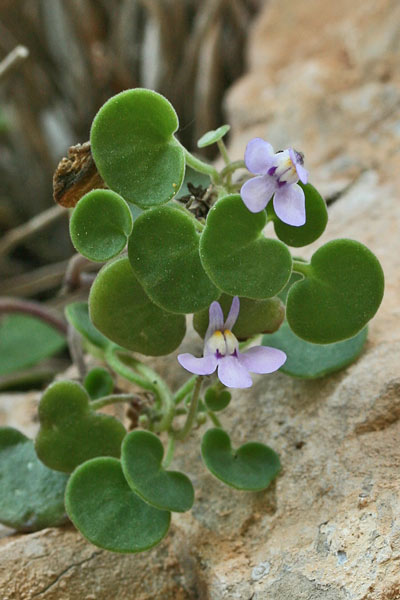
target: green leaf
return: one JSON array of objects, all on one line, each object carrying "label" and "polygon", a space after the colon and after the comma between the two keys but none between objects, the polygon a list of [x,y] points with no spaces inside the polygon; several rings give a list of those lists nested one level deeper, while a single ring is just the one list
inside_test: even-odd
[{"label": "green leaf", "polygon": [[162,443],[156,435],[147,431],[133,431],[126,436],[122,446],[121,457],[122,468],[126,479],[133,491],[149,504],[161,510],[167,510],[175,512],[185,512],[192,507],[194,500],[194,490],[190,479],[183,473],[176,471],[167,471],[162,468],[162,462],[164,451]]},{"label": "green leaf", "polygon": [[199,255],[199,237],[192,218],[169,205],[159,208],[146,211],[135,222],[128,248],[129,259],[133,270],[138,279],[151,300],[165,310],[177,313],[192,313],[206,307],[219,296],[220,292],[209,279],[202,266]]},{"label": "green leaf", "polygon": [[88,372],[83,383],[84,387],[92,400],[99,399],[112,393],[114,388],[114,382],[112,377],[108,370],[102,367],[95,367]]},{"label": "green leaf", "polygon": [[269,202],[267,206],[267,214],[274,222],[275,232],[278,238],[290,246],[295,247],[300,247],[308,245],[320,237],[325,230],[328,220],[328,214],[325,202],[316,189],[310,184],[302,184],[301,182],[297,183],[303,188],[305,195],[306,223],[303,226],[297,227],[286,224],[279,219],[274,211],[273,202]]},{"label": "green leaf", "polygon": [[178,315],[167,312],[155,305],[146,294],[133,272],[128,259],[124,257],[106,265],[102,268],[92,286],[89,298],[90,316],[95,326],[105,335],[114,342],[130,350],[139,352],[143,354],[157,356],[168,354],[179,346],[185,333],[186,324],[184,315]]},{"label": "green leaf", "polygon": [[69,323],[73,325],[78,332],[93,345],[102,349],[105,350],[110,343],[110,342],[92,323],[89,316],[89,308],[87,302],[75,302],[65,306],[65,315]]},{"label": "green leaf", "polygon": [[[290,289],[295,282],[300,280],[303,279],[303,275],[294,271],[293,271],[288,282],[284,288],[279,292],[278,296],[285,305],[286,303],[288,294]],[[297,262],[301,259],[296,258]],[[303,261],[301,258],[302,262],[306,262],[307,261]]]},{"label": "green leaf", "polygon": [[58,471],[71,472],[75,467],[89,459],[99,456],[110,456],[119,457],[121,444],[126,432],[125,428],[118,420],[111,416],[97,413],[90,407],[90,400],[87,392],[81,385],[73,381],[57,381],[50,385],[42,396],[38,409],[40,424],[40,429],[35,441],[36,452],[41,461],[49,467]]},{"label": "green leaf", "polygon": [[281,349],[287,354],[287,360],[280,370],[291,376],[310,379],[322,377],[339,370],[350,364],[359,356],[363,349],[367,338],[367,326],[354,337],[340,342],[324,345],[308,342],[294,335],[286,321],[277,332],[271,335],[265,335],[262,341],[263,345]]},{"label": "green leaf", "polygon": [[142,208],[147,208],[168,202],[180,189],[184,176],[185,166],[184,150],[173,135],[179,124],[175,110],[166,98],[153,91],[139,88],[121,92],[106,102],[96,115],[92,125],[90,138],[92,154],[98,170],[108,187],[121,195],[126,200],[135,204]]},{"label": "green leaf", "polygon": [[211,387],[206,390],[204,400],[207,408],[214,412],[218,412],[223,410],[229,405],[231,398],[231,393],[227,390],[219,391],[212,387]]},{"label": "green leaf", "polygon": [[0,427],[0,522],[19,531],[29,532],[60,525],[65,522],[64,493],[68,476],[51,470],[41,463],[38,459],[35,452],[33,442],[16,429],[9,427]]},{"label": "green leaf", "polygon": [[[238,318],[232,330],[237,339],[244,340],[261,333],[270,333],[276,331],[283,321],[285,312],[283,304],[279,298],[270,298],[263,300],[255,300],[247,298],[240,298],[240,310]],[[209,322],[209,309],[204,309],[193,316],[193,326],[199,335],[204,338]],[[225,320],[227,318],[232,302],[232,296],[223,294],[218,300],[222,308]]]},{"label": "green leaf", "polygon": [[73,211],[70,223],[70,234],[72,243],[78,252],[90,260],[102,262],[112,258],[122,252],[132,231],[133,221],[130,209],[123,198],[111,190],[100,189],[91,191],[81,198]]},{"label": "green leaf", "polygon": [[203,437],[201,447],[202,458],[206,466],[213,475],[228,485],[239,490],[258,491],[267,488],[280,471],[280,463],[278,455],[270,448],[258,442],[246,443],[236,450],[232,449],[229,435],[223,430],[218,428],[208,429]]},{"label": "green leaf", "polygon": [[230,129],[230,125],[223,125],[215,130],[211,130],[207,132],[198,140],[197,145],[199,148],[203,148],[207,146],[211,145],[217,142],[221,139],[226,135]]},{"label": "green leaf", "polygon": [[160,511],[150,506],[138,497],[127,484],[119,460],[112,458],[95,458],[79,466],[70,477],[66,492],[66,508],[70,519],[86,539],[95,545],[110,551],[124,553],[132,553],[141,552],[151,548],[160,542],[167,533],[170,522],[170,513],[166,511]]},{"label": "green leaf", "polygon": [[1,320],[0,327],[0,375],[6,375],[35,364],[46,358],[55,354],[61,350],[66,346],[66,341],[64,336],[49,325],[34,317],[20,314],[13,314],[5,317]]},{"label": "green leaf", "polygon": [[266,212],[252,213],[247,209],[239,195],[231,195],[220,199],[209,212],[206,225],[201,237],[200,246],[200,256],[205,270],[215,285],[228,294],[242,296],[255,299],[263,299],[276,295],[284,286],[290,277],[292,265],[291,253],[282,242],[271,239],[267,239],[263,236],[262,231],[266,223]]},{"label": "green leaf", "polygon": [[343,340],[352,337],[362,329],[375,314],[382,300],[384,287],[384,275],[379,262],[373,253],[361,243],[352,240],[340,239],[327,243],[314,253],[310,265],[297,265],[306,277],[292,285],[287,296],[287,319],[290,327],[297,336],[313,343],[326,344]]}]

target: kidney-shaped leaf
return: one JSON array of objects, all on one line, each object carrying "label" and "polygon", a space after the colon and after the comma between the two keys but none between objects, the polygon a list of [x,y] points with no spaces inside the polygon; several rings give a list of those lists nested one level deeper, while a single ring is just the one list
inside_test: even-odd
[{"label": "kidney-shaped leaf", "polygon": [[183,339],[186,327],[184,315],[173,314],[165,311],[153,303],[144,291],[133,272],[128,259],[124,257],[104,266],[97,276],[90,293],[89,302],[91,320],[98,329],[111,340],[127,349],[149,355],[158,356],[168,354],[177,348]]},{"label": "kidney-shaped leaf", "polygon": [[168,531],[170,520],[170,513],[166,511],[160,511],[149,505],[139,498],[128,485],[123,474],[120,462],[114,458],[95,458],[79,466],[70,477],[66,492],[66,509],[71,520],[84,537],[95,545],[110,551],[124,553],[134,553],[144,551],[151,548],[160,542]]},{"label": "kidney-shaped leaf", "polygon": [[263,337],[263,345],[283,350],[287,355],[287,360],[280,370],[289,375],[301,378],[318,378],[337,371],[353,362],[363,350],[367,337],[367,326],[355,336],[343,341],[324,345],[312,343],[299,338],[290,328],[286,321],[277,332]]},{"label": "kidney-shaped leaf", "polygon": [[207,132],[198,140],[197,145],[200,149],[210,145],[215,143],[222,139],[228,132],[230,129],[229,125],[226,124],[221,126],[215,130],[211,130]]},{"label": "kidney-shaped leaf", "polygon": [[166,206],[144,212],[135,222],[128,248],[129,258],[134,272],[148,295],[156,304],[169,311],[179,313],[192,313],[206,307],[219,296],[220,292],[210,280],[203,269],[199,255],[199,237],[192,218],[184,214],[177,209],[170,206]]},{"label": "kidney-shaped leaf", "polygon": [[58,471],[71,472],[75,467],[89,459],[99,456],[110,456],[119,457],[122,441],[126,433],[124,426],[118,420],[111,416],[97,413],[90,407],[90,400],[87,392],[79,383],[72,381],[57,381],[50,385],[44,393],[39,405],[39,411],[40,429],[36,438],[35,446],[38,457],[49,467]]},{"label": "kidney-shaped leaf", "polygon": [[303,188],[305,195],[306,222],[303,226],[297,227],[289,225],[283,222],[277,217],[273,206],[273,202],[269,202],[267,206],[267,213],[273,219],[275,231],[279,239],[292,247],[301,247],[310,244],[321,236],[326,227],[328,220],[328,215],[326,205],[324,200],[315,188],[310,184],[303,184],[299,181],[299,185]]},{"label": "kidney-shaped leaf", "polygon": [[200,248],[200,255],[205,270],[216,286],[228,294],[257,299],[268,298],[277,294],[284,286],[290,277],[292,266],[292,260],[289,250],[282,242],[264,237],[262,231],[266,223],[266,215],[265,211],[254,214],[247,209],[239,195],[229,195],[218,201],[208,214],[206,225],[201,237]]},{"label": "kidney-shaped leaf", "polygon": [[73,212],[70,222],[70,234],[72,243],[78,252],[90,260],[101,262],[109,260],[119,254],[124,248],[132,229],[133,221],[130,209],[123,198],[111,190],[100,189],[91,191],[80,199]]},{"label": "kidney-shaped leaf", "polygon": [[114,381],[109,371],[102,367],[95,367],[89,371],[86,376],[83,383],[85,389],[92,400],[99,399],[112,393],[114,386]]},{"label": "kidney-shaped leaf", "polygon": [[326,344],[343,340],[352,337],[362,329],[375,314],[382,300],[384,288],[384,276],[380,263],[373,253],[361,243],[346,239],[339,239],[327,243],[315,252],[309,265],[305,269],[305,278],[293,284],[289,291],[287,299],[287,319],[291,329],[300,337],[313,343]]},{"label": "kidney-shaped leaf", "polygon": [[177,193],[183,181],[185,166],[184,150],[174,136],[179,124],[175,110],[166,98],[153,91],[140,88],[121,92],[106,102],[94,118],[90,137],[92,154],[98,170],[108,187],[123,196],[126,200],[144,208],[165,203]]},{"label": "kidney-shaped leaf", "polygon": [[19,531],[34,531],[53,526],[57,526],[65,522],[64,493],[68,476],[50,469],[39,461],[35,452],[33,442],[16,429],[9,427],[0,427],[0,522]]},{"label": "kidney-shaped leaf", "polygon": [[255,442],[246,443],[236,450],[232,450],[230,438],[224,430],[218,428],[208,429],[203,437],[201,447],[203,461],[213,475],[228,485],[239,490],[257,491],[267,488],[280,471],[280,463],[278,455],[270,448],[261,443]]},{"label": "kidney-shaped leaf", "polygon": [[130,487],[145,501],[158,509],[176,512],[183,512],[188,510],[192,507],[194,500],[194,491],[190,479],[183,473],[176,471],[167,471],[162,468],[162,460],[164,452],[163,446],[159,438],[154,434],[147,431],[133,431],[127,435],[122,446],[121,461],[124,474]]}]

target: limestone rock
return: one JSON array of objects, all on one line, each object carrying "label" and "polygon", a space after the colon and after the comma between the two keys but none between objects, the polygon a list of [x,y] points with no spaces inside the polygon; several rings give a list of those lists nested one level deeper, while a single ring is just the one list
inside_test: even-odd
[{"label": "limestone rock", "polygon": [[[280,373],[257,378],[253,389],[234,392],[231,405],[222,418],[236,445],[255,439],[271,445],[282,456],[283,472],[268,490],[254,494],[231,490],[207,473],[202,465],[199,450],[201,431],[195,432],[186,448],[178,447],[174,467],[183,469],[191,478],[196,490],[196,502],[190,514],[174,515],[170,536],[149,553],[135,556],[108,554],[91,546],[71,529],[48,530],[25,536],[4,537],[0,543],[0,586],[3,600],[26,600],[37,597],[47,600],[159,599],[242,600],[396,600],[400,598],[400,337],[400,201],[400,171],[398,166],[400,95],[398,58],[400,3],[389,0],[338,0],[332,3],[319,1],[269,0],[251,36],[248,74],[233,88],[226,101],[235,134],[230,146],[232,157],[241,158],[246,141],[256,136],[267,138],[278,149],[292,144],[305,152],[312,182],[337,199],[330,207],[330,220],[325,235],[303,253],[307,256],[326,241],[338,237],[350,237],[367,244],[379,257],[386,275],[386,294],[381,308],[371,324],[367,348],[355,364],[330,377],[314,381],[294,380]],[[170,380],[182,378],[182,371],[164,362]],[[185,342],[186,349],[199,343],[189,336]]]}]

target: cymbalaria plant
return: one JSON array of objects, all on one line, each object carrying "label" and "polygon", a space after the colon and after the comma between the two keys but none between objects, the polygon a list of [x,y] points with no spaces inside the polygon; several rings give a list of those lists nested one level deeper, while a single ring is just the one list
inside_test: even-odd
[{"label": "cymbalaria plant", "polygon": [[[373,253],[357,240],[337,239],[321,245],[308,261],[298,257],[299,249],[319,239],[329,220],[325,202],[309,181],[303,154],[290,147],[275,153],[270,143],[258,137],[248,142],[244,161],[230,161],[223,139],[230,126],[206,133],[197,143],[200,148],[217,143],[226,164],[220,170],[189,153],[178,140],[178,117],[168,100],[152,90],[138,89],[123,91],[106,102],[94,118],[90,138],[92,156],[105,188],[91,190],[80,198],[70,217],[70,236],[77,251],[93,262],[104,263],[91,287],[88,302],[74,302],[65,309],[70,328],[100,364],[79,380],[56,380],[45,390],[39,405],[40,430],[34,442],[10,427],[0,428],[0,521],[24,532],[62,523],[67,515],[84,537],[99,547],[116,552],[140,552],[155,546],[167,533],[172,512],[187,512],[194,503],[194,487],[186,474],[169,469],[176,447],[185,442],[193,430],[210,423],[200,442],[203,465],[218,479],[237,490],[258,491],[267,488],[281,470],[279,456],[264,441],[251,441],[235,449],[218,415],[230,405],[232,388],[249,388],[256,380],[281,368],[288,375],[305,378],[323,376],[352,362],[364,348],[367,322],[374,316],[382,300],[384,283],[382,268]],[[163,357],[188,377],[180,388],[173,390],[144,357]],[[177,353],[187,329],[187,315],[192,315],[193,327],[203,340],[203,351]],[[99,410],[113,403],[130,403],[131,425]],[[116,376],[130,383],[130,393],[116,393]],[[247,403],[245,392],[238,391],[235,401]]]}]

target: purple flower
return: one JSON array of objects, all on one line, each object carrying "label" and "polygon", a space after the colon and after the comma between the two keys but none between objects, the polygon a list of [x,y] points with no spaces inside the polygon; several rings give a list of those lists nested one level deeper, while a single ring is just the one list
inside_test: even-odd
[{"label": "purple flower", "polygon": [[296,183],[300,180],[303,184],[307,183],[308,173],[303,164],[303,155],[291,148],[274,154],[273,146],[259,137],[248,142],[245,153],[245,163],[248,170],[258,176],[247,181],[242,187],[240,193],[245,204],[250,211],[255,213],[263,210],[274,194],[273,204],[275,212],[280,220],[292,226],[302,226],[306,223],[305,204],[305,197],[303,189]]},{"label": "purple flower", "polygon": [[250,372],[262,374],[271,373],[280,368],[286,360],[286,354],[281,350],[269,347],[260,346],[252,347],[244,353],[240,353],[238,341],[231,331],[238,317],[240,304],[239,299],[236,295],[233,299],[229,314],[225,322],[222,309],[219,303],[215,301],[210,305],[209,314],[209,324],[204,341],[203,358],[198,358],[188,353],[178,355],[178,361],[184,368],[192,373],[200,375],[211,375],[218,367],[218,376],[220,380],[226,387],[235,388],[246,388],[252,385]]}]

